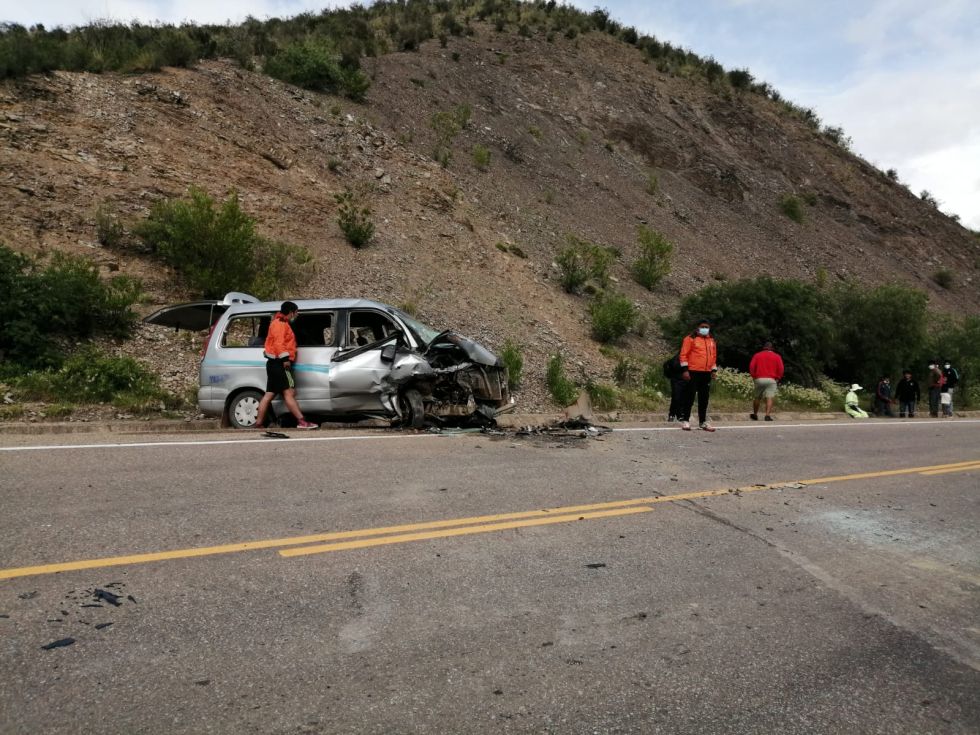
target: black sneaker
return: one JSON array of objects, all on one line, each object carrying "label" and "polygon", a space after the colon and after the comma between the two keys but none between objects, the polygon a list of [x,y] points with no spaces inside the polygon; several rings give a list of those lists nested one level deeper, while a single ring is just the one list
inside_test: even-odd
[{"label": "black sneaker", "polygon": [[758,421],[758,415],[754,413],[751,413],[750,415],[750,419],[754,421]]},{"label": "black sneaker", "polygon": [[774,421],[773,417],[769,415],[766,415],[765,417],[765,421],[772,422],[770,421]]}]

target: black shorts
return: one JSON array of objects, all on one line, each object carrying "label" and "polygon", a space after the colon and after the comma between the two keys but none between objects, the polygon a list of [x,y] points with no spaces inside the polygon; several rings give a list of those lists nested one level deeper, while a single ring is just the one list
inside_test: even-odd
[{"label": "black shorts", "polygon": [[267,384],[266,391],[273,393],[282,393],[288,389],[294,389],[295,385],[292,370],[286,368],[282,359],[267,359],[266,365],[267,379]]}]

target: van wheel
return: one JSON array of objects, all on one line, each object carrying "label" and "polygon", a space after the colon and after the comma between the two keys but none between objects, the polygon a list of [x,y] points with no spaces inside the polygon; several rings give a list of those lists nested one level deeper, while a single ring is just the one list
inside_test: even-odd
[{"label": "van wheel", "polygon": [[418,390],[409,388],[403,391],[399,397],[403,425],[407,425],[414,429],[421,429],[424,425],[424,409],[421,395]]},{"label": "van wheel", "polygon": [[259,403],[262,397],[260,392],[253,390],[247,390],[238,394],[233,398],[228,407],[228,415],[230,424],[236,429],[250,428],[256,425]]}]

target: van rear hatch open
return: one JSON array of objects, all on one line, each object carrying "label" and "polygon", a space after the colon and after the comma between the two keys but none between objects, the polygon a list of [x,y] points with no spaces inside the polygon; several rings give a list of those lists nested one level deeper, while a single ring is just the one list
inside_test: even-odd
[{"label": "van rear hatch open", "polygon": [[182,329],[193,331],[201,331],[210,329],[220,316],[232,305],[246,303],[257,303],[258,299],[250,295],[236,292],[229,292],[221,301],[213,300],[206,300],[175,305],[162,308],[143,319],[145,323]]}]

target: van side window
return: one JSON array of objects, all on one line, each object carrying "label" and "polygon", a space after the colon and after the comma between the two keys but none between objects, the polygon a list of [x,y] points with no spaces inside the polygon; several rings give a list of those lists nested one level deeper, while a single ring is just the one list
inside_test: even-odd
[{"label": "van side window", "polygon": [[331,311],[326,312],[300,311],[292,326],[297,342],[297,347],[335,346],[336,338],[335,331],[336,313]]},{"label": "van side window", "polygon": [[394,322],[386,316],[376,311],[353,311],[349,314],[348,325],[347,346],[354,347],[372,344],[400,331]]},{"label": "van side window", "polygon": [[271,317],[267,315],[244,315],[230,318],[221,339],[221,346],[226,348],[263,347],[267,335]]}]

